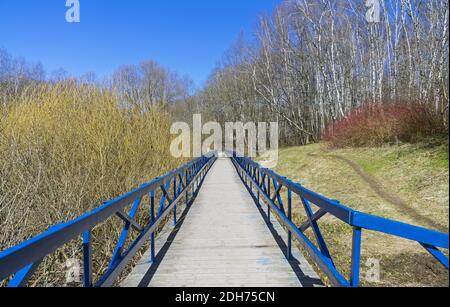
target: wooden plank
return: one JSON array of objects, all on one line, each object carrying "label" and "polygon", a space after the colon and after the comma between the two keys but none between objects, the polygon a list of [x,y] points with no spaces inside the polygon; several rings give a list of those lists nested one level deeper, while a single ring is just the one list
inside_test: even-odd
[{"label": "wooden plank", "polygon": [[[292,262],[288,261],[272,233],[250,195],[242,183],[230,160],[224,157],[216,162],[207,177],[196,200],[176,230],[168,229],[157,242],[157,248],[164,257],[154,264],[149,263],[150,256],[149,251],[123,283],[124,287],[146,286],[153,287],[166,286],[173,287],[260,287],[264,286],[283,287],[295,287],[321,285],[318,276],[300,253],[294,249]],[[273,221],[273,229],[281,239],[286,239],[286,234],[276,221]]]}]

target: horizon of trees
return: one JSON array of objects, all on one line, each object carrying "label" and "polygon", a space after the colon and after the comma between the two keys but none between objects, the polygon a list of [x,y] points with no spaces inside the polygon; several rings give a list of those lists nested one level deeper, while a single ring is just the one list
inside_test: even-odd
[{"label": "horizon of trees", "polygon": [[98,80],[93,72],[74,79],[63,69],[52,72],[48,77],[41,63],[29,64],[24,59],[12,57],[6,50],[0,49],[0,105],[6,105],[28,87],[43,82],[73,81],[79,84],[92,84],[118,94],[123,107],[137,108],[144,112],[155,106],[164,106],[170,110],[174,119],[190,122],[194,113],[202,113],[204,119],[220,122],[280,122],[281,145],[303,145],[320,140],[325,129],[331,124],[345,117],[363,104],[403,102],[420,104],[442,120],[443,125],[448,126],[449,9],[448,2],[444,0],[403,0],[381,1],[381,19],[379,23],[369,23],[366,19],[367,8],[364,0],[285,0],[271,15],[261,16],[253,39],[248,40],[241,35],[211,74],[205,85],[200,89],[194,89],[192,80],[187,76],[182,76],[152,60],[145,61],[137,65],[123,65],[105,80]]},{"label": "horizon of trees", "polygon": [[15,58],[5,49],[0,48],[0,106],[5,106],[13,101],[23,92],[27,89],[43,83],[73,82],[79,85],[93,85],[105,90],[110,90],[116,93],[119,97],[123,107],[137,108],[144,112],[155,106],[173,105],[188,100],[193,94],[193,81],[187,76],[180,76],[175,72],[151,60],[144,61],[138,65],[123,65],[118,68],[107,78],[99,80],[94,72],[88,72],[79,77],[72,77],[63,67],[48,74],[41,63],[29,63],[23,58]]},{"label": "horizon of trees", "polygon": [[201,112],[210,119],[221,121],[279,121],[282,145],[302,145],[320,140],[327,126],[345,117],[357,108],[366,103],[389,103],[400,102],[417,103],[426,107],[448,127],[448,86],[449,66],[448,31],[449,21],[448,0],[401,0],[381,1],[381,19],[379,23],[369,23],[366,19],[367,8],[364,0],[298,0],[283,2],[271,15],[261,17],[254,40],[246,40],[241,36],[229,51],[209,79],[203,91],[198,94],[197,101]]}]

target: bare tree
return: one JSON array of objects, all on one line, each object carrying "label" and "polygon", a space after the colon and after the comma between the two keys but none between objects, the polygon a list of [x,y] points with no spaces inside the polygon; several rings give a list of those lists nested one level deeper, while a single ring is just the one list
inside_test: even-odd
[{"label": "bare tree", "polygon": [[327,124],[343,117],[356,108],[366,103],[389,103],[399,101],[421,103],[448,124],[448,2],[443,0],[430,1],[418,0],[381,1],[381,20],[377,23],[370,23],[365,19],[367,9],[363,0],[298,0],[286,1],[275,10],[272,16],[262,17],[256,33],[256,41],[243,42],[241,37],[237,44],[240,48],[233,47],[227,55],[226,60],[213,73],[205,89],[199,97],[206,113],[221,120],[232,117],[236,120],[256,118],[276,118],[280,122],[285,143],[305,144],[319,139]]},{"label": "bare tree", "polygon": [[163,106],[172,105],[178,102],[187,100],[191,94],[192,88],[192,82],[187,76],[182,77],[166,68],[153,61],[146,61],[137,66],[133,65],[122,66],[112,75],[111,86],[118,92],[122,99],[123,105],[128,105],[146,110],[154,106]]}]

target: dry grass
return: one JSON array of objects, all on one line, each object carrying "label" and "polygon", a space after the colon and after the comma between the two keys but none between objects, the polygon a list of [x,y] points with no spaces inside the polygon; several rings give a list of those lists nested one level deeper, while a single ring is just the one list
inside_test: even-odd
[{"label": "dry grass", "polygon": [[[276,171],[307,187],[356,210],[441,231],[448,232],[449,222],[449,196],[448,141],[437,140],[413,145],[392,146],[371,148],[328,150],[322,144],[281,150],[279,163]],[[382,275],[380,284],[363,284],[367,286],[448,286],[448,272],[444,269],[416,243],[373,232],[365,232],[363,238],[363,260],[362,277],[365,273],[365,261],[370,258],[380,259]],[[350,266],[351,242],[351,228],[333,218],[326,217],[320,223],[332,254],[339,269],[348,277]],[[336,157],[344,157],[361,165],[362,171],[379,183],[383,190],[398,197],[394,203],[387,197],[383,197],[346,162]],[[297,196],[294,200],[295,208],[295,217],[298,225],[307,220]],[[311,232],[308,237],[313,238]]]},{"label": "dry grass", "polygon": [[[127,192],[181,164],[169,155],[170,119],[166,112],[156,108],[144,113],[119,107],[118,99],[111,93],[91,87],[65,83],[53,85],[45,85],[30,89],[13,102],[9,108],[0,111],[0,251],[13,246],[46,230],[49,226],[73,219],[126,192]],[[64,262],[73,257],[81,259],[79,241],[67,245],[51,256],[46,258],[31,284],[45,286],[62,285],[64,281]],[[105,260],[110,258],[121,229],[121,223],[116,219],[112,219],[95,229],[94,256],[96,275],[104,271],[107,264]],[[148,219],[148,210],[144,209],[139,219]],[[147,208],[148,201],[144,200],[143,207]]]}]

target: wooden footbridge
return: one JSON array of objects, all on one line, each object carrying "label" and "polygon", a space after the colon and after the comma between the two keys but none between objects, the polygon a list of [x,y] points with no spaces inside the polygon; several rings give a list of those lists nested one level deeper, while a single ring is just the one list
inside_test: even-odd
[{"label": "wooden footbridge", "polygon": [[[217,158],[215,154],[202,157],[115,200],[106,203],[98,209],[70,222],[52,227],[45,233],[24,243],[0,253],[0,280],[8,279],[10,287],[26,286],[44,258],[72,240],[82,237],[84,287],[124,286],[129,287],[304,287],[323,286],[322,282],[297,246],[301,248],[334,286],[355,287],[360,286],[360,264],[362,231],[366,230],[383,233],[414,241],[424,248],[448,270],[449,260],[442,250],[449,248],[449,236],[446,234],[358,212],[311,191],[259,165],[250,159],[229,152],[228,157]],[[351,273],[349,280],[337,269],[320,228],[319,220],[328,214],[353,228]],[[94,280],[92,264],[92,229],[114,216],[124,221],[124,226],[106,273]],[[124,280],[119,279],[123,272],[129,269],[135,254],[147,246],[148,250]],[[294,210],[303,209],[308,220],[300,226],[293,219]],[[150,218],[144,227],[137,222],[138,211],[145,207]],[[138,233],[137,238],[129,244],[129,239],[131,232]],[[313,240],[304,233],[308,230],[313,232]],[[131,210],[127,213],[124,209],[131,205]],[[148,206],[143,205],[144,199],[148,199]],[[292,208],[300,202],[299,208]]]}]

